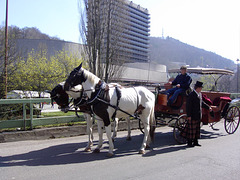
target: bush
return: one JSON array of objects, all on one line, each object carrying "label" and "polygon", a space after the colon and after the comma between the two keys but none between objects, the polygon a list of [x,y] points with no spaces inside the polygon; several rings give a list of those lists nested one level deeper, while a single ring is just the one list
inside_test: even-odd
[{"label": "bush", "polygon": [[[16,119],[23,116],[23,105],[21,104],[13,104],[7,105],[3,104],[5,105],[0,105],[0,120],[7,120]],[[37,109],[34,105],[33,107],[33,114],[35,115],[39,115],[41,114],[41,110]],[[30,112],[30,106],[28,103],[26,106],[26,113],[29,114]]]}]

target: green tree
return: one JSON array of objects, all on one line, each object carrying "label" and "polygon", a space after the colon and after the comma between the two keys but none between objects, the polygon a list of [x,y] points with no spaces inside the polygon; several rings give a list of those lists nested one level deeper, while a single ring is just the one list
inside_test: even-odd
[{"label": "green tree", "polygon": [[203,90],[207,91],[214,90],[212,91],[217,91],[216,87],[217,88],[216,86],[215,88],[215,80],[217,77],[209,75],[203,75],[205,76],[201,76],[200,81],[202,81],[204,84]]},{"label": "green tree", "polygon": [[[49,57],[47,54],[47,50],[43,43],[40,48],[40,51],[37,52],[33,50],[26,58],[16,47],[16,39],[20,39],[24,38],[29,39],[59,39],[42,33],[36,28],[19,28],[15,26],[8,26],[8,61],[7,65],[8,75],[8,92],[15,89],[24,90],[33,90],[40,91],[53,88],[56,84],[65,80],[70,71],[81,63],[81,60],[68,52],[64,50],[57,52],[55,56]],[[0,98],[4,98],[4,91],[5,87],[4,80],[4,64],[5,50],[4,52],[5,45],[4,40],[5,36],[5,27],[0,25]]]},{"label": "green tree", "polygon": [[[82,60],[67,51],[63,50],[59,51],[56,52],[55,56],[51,57],[51,61],[56,61],[58,70],[56,69],[55,68],[56,73],[60,73],[61,75],[64,79],[65,80],[72,70],[82,62]],[[85,67],[85,62],[84,65]],[[61,72],[56,72],[59,71]]]},{"label": "green tree", "polygon": [[42,92],[46,90],[50,90],[54,87],[59,83],[65,80],[72,69],[81,63],[80,59],[68,54],[65,50],[59,51],[53,56],[48,59],[47,56],[46,50],[41,50],[36,53],[33,49],[28,55],[27,60],[22,60],[16,64],[16,69],[15,73],[12,77],[11,81],[16,85],[14,89],[25,90],[23,91],[30,90],[35,91]]},{"label": "green tree", "polygon": [[26,90],[31,90],[40,92],[45,90],[48,86],[48,82],[51,77],[51,68],[52,70],[51,62],[47,60],[46,51],[35,52],[33,49],[32,52],[28,54],[27,60],[26,61],[22,60],[17,64],[16,76],[12,76],[12,81],[16,83],[17,89]]},{"label": "green tree", "polygon": [[[12,84],[10,76],[13,74],[16,69],[15,63],[16,64],[21,58],[21,53],[16,50],[16,44],[15,39],[19,37],[19,35],[20,29],[16,27],[9,27],[8,32],[8,47],[7,53],[8,51],[7,60],[7,67],[8,79],[7,77],[8,85],[8,90],[11,90],[11,84]],[[0,27],[0,98],[3,98],[5,93],[5,73],[4,75],[5,69],[5,27],[1,26]]]}]

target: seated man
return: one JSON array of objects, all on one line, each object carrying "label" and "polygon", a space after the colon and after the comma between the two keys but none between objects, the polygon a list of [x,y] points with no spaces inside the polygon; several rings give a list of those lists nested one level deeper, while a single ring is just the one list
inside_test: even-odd
[{"label": "seated man", "polygon": [[[187,74],[187,67],[185,66],[183,66],[179,69],[181,70],[181,74],[179,74],[172,82],[168,82],[172,85],[176,85],[176,87],[168,90],[167,90],[166,94],[167,93],[169,100],[168,101],[168,105],[172,105],[180,93],[184,92],[189,88],[192,81],[191,77]],[[171,94],[172,96],[169,98],[169,97]]]}]

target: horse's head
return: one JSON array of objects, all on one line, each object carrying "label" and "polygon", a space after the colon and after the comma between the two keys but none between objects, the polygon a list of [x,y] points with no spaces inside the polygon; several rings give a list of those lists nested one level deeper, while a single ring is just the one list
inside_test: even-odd
[{"label": "horse's head", "polygon": [[86,81],[86,77],[84,75],[84,69],[82,68],[82,64],[81,62],[80,66],[79,66],[72,71],[68,77],[64,85],[64,90],[67,91],[68,91],[73,87],[77,85],[81,84]]},{"label": "horse's head", "polygon": [[69,98],[68,94],[64,91],[63,86],[60,84],[58,84],[50,93],[52,101],[52,105],[54,100],[57,104],[58,104],[62,111],[67,112],[69,109]]}]

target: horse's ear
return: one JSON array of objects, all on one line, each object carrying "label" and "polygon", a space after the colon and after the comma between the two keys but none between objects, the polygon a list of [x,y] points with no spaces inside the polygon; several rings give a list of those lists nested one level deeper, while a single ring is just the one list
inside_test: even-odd
[{"label": "horse's ear", "polygon": [[82,63],[75,69],[80,70],[82,67]]}]

